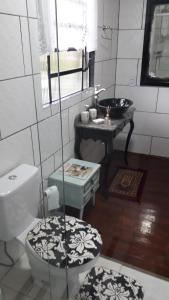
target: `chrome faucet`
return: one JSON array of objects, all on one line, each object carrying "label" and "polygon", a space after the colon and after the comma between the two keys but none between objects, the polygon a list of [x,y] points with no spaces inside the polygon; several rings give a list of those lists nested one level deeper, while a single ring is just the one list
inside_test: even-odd
[{"label": "chrome faucet", "polygon": [[97,106],[99,95],[101,92],[106,91],[106,89],[104,88],[99,89],[100,85],[96,85],[95,88],[94,96],[95,102],[95,106]]}]

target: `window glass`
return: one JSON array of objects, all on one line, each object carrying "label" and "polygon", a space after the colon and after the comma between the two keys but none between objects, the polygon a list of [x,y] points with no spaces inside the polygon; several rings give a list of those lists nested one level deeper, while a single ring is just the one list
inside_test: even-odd
[{"label": "window glass", "polygon": [[79,73],[75,73],[63,76],[60,77],[61,95],[62,98],[77,92],[82,90],[82,72],[77,72]]},{"label": "window glass", "polygon": [[58,57],[56,52],[50,54],[50,56],[45,55],[41,55],[40,59],[41,71],[41,75],[42,95],[43,105],[48,104],[59,99],[58,81],[58,74],[60,77],[61,89],[61,96],[62,98],[80,91],[84,89],[89,87],[89,82],[88,59],[88,53],[84,59],[82,50],[77,51],[73,50],[68,51],[63,51],[59,52],[59,64],[60,70],[59,75],[58,72],[58,63],[57,61]]}]

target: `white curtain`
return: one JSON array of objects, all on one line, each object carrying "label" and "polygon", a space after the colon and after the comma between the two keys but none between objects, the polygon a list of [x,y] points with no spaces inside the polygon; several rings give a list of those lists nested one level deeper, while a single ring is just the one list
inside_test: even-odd
[{"label": "white curtain", "polygon": [[97,4],[97,0],[87,0],[87,38],[86,42],[87,50],[88,52],[93,51],[95,51],[97,48],[97,15],[98,9]]},{"label": "white curtain", "polygon": [[56,35],[56,27],[55,8],[55,0],[39,0],[37,1],[38,19],[38,29],[40,48],[41,54],[48,54],[52,52],[57,48]]},{"label": "white curtain", "polygon": [[[92,51],[96,50],[97,44],[97,0],[38,0],[39,24],[39,38],[40,42],[41,54],[45,54],[53,52],[57,47],[60,51],[63,50],[67,50],[68,48],[83,49],[86,47],[88,51]],[[57,3],[58,32],[58,40],[59,42],[58,48],[56,43],[56,24],[55,7],[55,3]]]}]

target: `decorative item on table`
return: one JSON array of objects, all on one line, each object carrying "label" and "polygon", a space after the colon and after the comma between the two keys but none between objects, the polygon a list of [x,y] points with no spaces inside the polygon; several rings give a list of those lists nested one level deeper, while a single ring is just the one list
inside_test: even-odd
[{"label": "decorative item on table", "polygon": [[85,105],[85,109],[87,110],[81,112],[81,121],[83,124],[87,124],[89,121],[89,110],[88,112],[89,108],[89,105]]},{"label": "decorative item on table", "polygon": [[91,167],[83,166],[79,164],[64,163],[64,168],[61,167],[59,170],[63,172],[64,169],[64,174],[68,176],[75,177],[81,179],[86,179],[91,173],[93,169]]},{"label": "decorative item on table", "polygon": [[84,124],[88,124],[89,120],[89,112],[88,111],[85,111],[81,112],[81,122]]},{"label": "decorative item on table", "polygon": [[93,122],[93,123],[97,124],[95,125],[103,124],[105,120],[103,118],[100,118],[92,120]]},{"label": "decorative item on table", "polygon": [[111,107],[109,106],[107,106],[106,109],[106,116],[104,120],[105,124],[107,125],[111,125],[110,114]]},{"label": "decorative item on table", "polygon": [[97,118],[97,109],[95,108],[90,108],[89,111],[89,116],[91,120],[93,120]]}]

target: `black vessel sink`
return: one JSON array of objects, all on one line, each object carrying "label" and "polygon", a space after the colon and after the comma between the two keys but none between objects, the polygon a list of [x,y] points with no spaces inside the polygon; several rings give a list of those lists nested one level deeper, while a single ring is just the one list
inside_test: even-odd
[{"label": "black vessel sink", "polygon": [[109,106],[109,116],[114,118],[118,118],[122,116],[128,109],[133,103],[132,101],[127,99],[121,98],[110,98],[106,99],[100,100],[98,104],[97,105],[100,110],[101,110],[104,115],[106,115],[106,110]]}]

